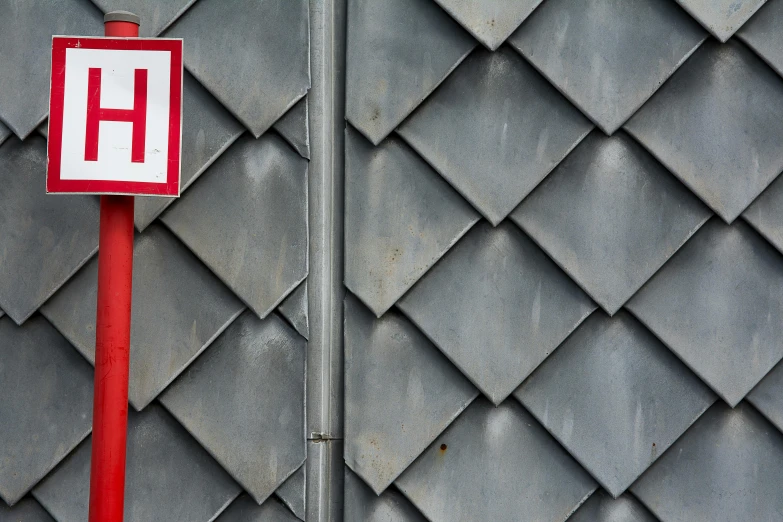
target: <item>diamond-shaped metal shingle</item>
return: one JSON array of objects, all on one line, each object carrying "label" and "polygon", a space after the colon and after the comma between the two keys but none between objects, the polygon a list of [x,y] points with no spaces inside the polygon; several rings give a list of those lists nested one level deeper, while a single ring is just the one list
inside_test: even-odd
[{"label": "diamond-shaped metal shingle", "polygon": [[[140,413],[129,410],[124,516],[125,522],[148,522],[152,521],[185,522],[213,520],[240,492],[240,488],[217,463],[162,407],[155,403]],[[57,519],[63,521],[80,521],[88,519],[91,439],[88,439],[34,489],[33,495]]]},{"label": "diamond-shaped metal shingle", "polygon": [[399,306],[454,363],[497,405],[508,396],[595,308],[594,303],[526,236],[508,221],[493,229],[487,222],[480,222],[399,302]]},{"label": "diamond-shaped metal shingle", "polygon": [[88,0],[25,0],[20,1],[4,1],[0,7],[0,81],[0,118],[21,138],[27,137],[48,114],[51,59],[51,35],[103,35],[102,13]]},{"label": "diamond-shaped metal shingle", "polygon": [[723,42],[727,41],[767,0],[675,0],[716,37]]},{"label": "diamond-shaped metal shingle", "polygon": [[543,0],[483,0],[479,2],[466,2],[462,0],[435,0],[453,17],[487,48],[494,51],[530,14]]},{"label": "diamond-shaped metal shingle", "polygon": [[264,317],[282,301],[307,275],[308,245],[307,182],[308,162],[300,156],[278,135],[270,133],[256,140],[246,134],[221,156],[177,204],[172,206],[161,219],[200,258],[260,317]]},{"label": "diamond-shaped metal shingle", "polygon": [[305,520],[306,516],[305,509],[306,485],[306,462],[280,486],[275,492],[276,496],[301,520]]},{"label": "diamond-shaped metal shingle", "polygon": [[370,485],[377,495],[383,492],[414,460],[477,396],[478,392],[420,331],[398,312],[391,311],[378,320],[356,298],[349,296],[345,302],[345,462]]},{"label": "diamond-shaped metal shingle", "polygon": [[[235,141],[244,130],[243,126],[204,88],[187,72],[184,74],[181,185],[183,192]],[[135,223],[138,230],[143,230],[166,208],[175,201],[175,198],[157,197],[136,197],[135,202]]]},{"label": "diamond-shaped metal shingle", "polygon": [[731,223],[783,169],[783,149],[779,145],[783,138],[783,80],[743,44],[735,40],[722,45],[709,39],[678,72],[630,119],[625,128],[726,221]]},{"label": "diamond-shaped metal shingle", "polygon": [[0,501],[0,522],[55,522],[53,518],[48,514],[42,506],[31,497],[26,497],[12,507],[7,506]]},{"label": "diamond-shaped metal shingle", "polygon": [[783,356],[783,323],[779,319],[783,314],[783,257],[742,220],[730,226],[717,219],[712,219],[628,302],[627,307],[731,406],[736,405]]},{"label": "diamond-shaped metal shingle", "polygon": [[399,128],[398,132],[495,226],[590,132],[592,124],[511,48],[505,47],[494,53],[480,49],[471,54],[429,99]]},{"label": "diamond-shaped metal shingle", "polygon": [[[136,238],[134,246],[133,305],[132,311],[130,381],[129,400],[136,409],[142,409],[164,389],[241,311],[244,307],[228,289],[174,237],[160,225],[154,225]],[[42,307],[42,312],[78,349],[89,361],[94,361],[95,331],[97,288],[97,259],[94,259]]]},{"label": "diamond-shaped metal shingle", "polygon": [[168,0],[161,2],[146,0],[91,0],[105,13],[117,10],[125,10],[140,16],[139,37],[153,37],[158,35],[187,10],[196,0]]},{"label": "diamond-shaped metal shingle", "polygon": [[81,196],[47,195],[45,191],[46,159],[46,141],[38,136],[32,136],[23,143],[14,137],[0,147],[0,251],[0,306],[18,325],[25,320],[64,283],[94,254],[98,246],[99,205],[96,198]]},{"label": "diamond-shaped metal shingle", "polygon": [[596,488],[595,482],[517,402],[511,400],[497,407],[480,397],[418,458],[395,483],[401,490],[431,521],[476,521],[565,520]]},{"label": "diamond-shaped metal shingle", "polygon": [[12,135],[12,134],[11,130],[0,121],[0,145],[7,139]]},{"label": "diamond-shaped metal shingle", "polygon": [[780,251],[783,252],[783,176],[779,176],[742,214],[743,218]]},{"label": "diamond-shaped metal shingle", "polygon": [[710,211],[643,148],[623,132],[607,137],[595,130],[527,197],[511,216],[568,274],[610,314],[614,314],[711,215]]},{"label": "diamond-shaped metal shingle", "polygon": [[93,373],[89,366],[60,334],[41,315],[36,315],[20,327],[13,324],[9,317],[0,318],[0,381],[2,388],[0,395],[0,498],[12,506],[81,441],[91,430],[92,409]]},{"label": "diamond-shaped metal shingle", "polygon": [[285,299],[280,305],[278,310],[305,339],[309,339],[309,321],[307,280],[305,280],[292,292]]},{"label": "diamond-shaped metal shingle", "polygon": [[307,96],[298,102],[284,115],[272,126],[302,157],[309,159],[309,113]]},{"label": "diamond-shaped metal shingle", "polygon": [[476,41],[431,0],[349,0],[347,4],[347,37],[348,41],[346,63],[346,119],[376,145],[392,131],[409,113],[427,97],[476,45]]},{"label": "diamond-shaped metal shingle", "polygon": [[249,495],[241,495],[217,518],[215,522],[299,522],[299,519],[290,511],[277,499],[271,498],[259,506]]},{"label": "diamond-shaped metal shingle", "polygon": [[747,399],[768,419],[783,433],[783,363],[779,363],[774,369],[770,371],[752,391],[748,394]]},{"label": "diamond-shaped metal shingle", "polygon": [[250,311],[246,311],[214,342],[212,346],[161,395],[160,401],[245,489],[261,504],[292,474],[300,467],[305,458],[304,398],[305,340],[275,314],[261,320]]},{"label": "diamond-shaped metal shingle", "polygon": [[766,61],[774,69],[783,77],[783,2],[775,0],[766,3],[737,33],[737,37],[741,39]]},{"label": "diamond-shaped metal shingle", "polygon": [[[307,0],[235,0],[227,3],[222,0],[199,0],[165,32],[167,37],[180,37],[185,39],[184,60],[189,71],[258,137],[262,134],[306,93],[310,86],[309,35],[309,12]],[[223,27],[230,27],[230,30],[215,30],[217,22]]]},{"label": "diamond-shaped metal shingle", "polygon": [[344,517],[343,522],[425,522],[426,520],[416,508],[398,491],[393,487],[388,489],[380,495],[376,495],[367,485],[346,466],[344,484]]},{"label": "diamond-shaped metal shingle", "polygon": [[716,399],[715,395],[642,325],[624,310],[612,318],[600,312],[593,313],[524,383],[514,394],[523,404],[593,476],[597,481],[615,497],[623,493]]},{"label": "diamond-shaped metal shingle", "polygon": [[648,470],[632,488],[633,493],[662,520],[708,520],[712,522],[753,521],[777,521],[783,519],[783,497],[780,493],[780,486],[783,481],[783,435],[745,401],[733,410],[719,400],[672,447],[659,461]]},{"label": "diamond-shaped metal shingle", "polygon": [[479,220],[479,215],[422,159],[402,140],[394,135],[375,148],[366,139],[349,127],[346,133],[345,262],[345,284],[352,291],[379,316],[385,312],[455,243]]},{"label": "diamond-shaped metal shingle", "polygon": [[598,490],[569,518],[567,522],[658,522],[657,518],[650,513],[648,509],[635,498],[627,493],[615,499],[603,490]]},{"label": "diamond-shaped metal shingle", "polygon": [[509,40],[523,55],[607,134],[611,134],[623,124],[699,46],[708,35],[685,12],[670,1],[646,0],[546,0]]}]

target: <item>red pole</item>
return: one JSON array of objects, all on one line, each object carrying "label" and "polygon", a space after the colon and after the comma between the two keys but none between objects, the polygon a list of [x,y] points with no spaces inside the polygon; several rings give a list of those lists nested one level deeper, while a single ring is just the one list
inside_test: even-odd
[{"label": "red pole", "polygon": [[[94,397],[89,516],[89,522],[122,522],[124,505],[128,395],[134,225],[134,197],[105,195],[100,197],[100,220]],[[138,37],[139,18],[131,13],[116,11],[105,15],[105,36],[124,37]]]}]

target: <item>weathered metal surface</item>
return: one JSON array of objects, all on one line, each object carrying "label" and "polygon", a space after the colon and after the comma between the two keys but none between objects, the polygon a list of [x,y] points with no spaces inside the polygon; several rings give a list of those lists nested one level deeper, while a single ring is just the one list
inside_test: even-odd
[{"label": "weathered metal surface", "polygon": [[347,296],[345,306],[345,462],[378,494],[383,492],[477,396],[478,392],[420,331],[398,312],[388,312],[379,320],[353,296]]},{"label": "weathered metal surface", "polygon": [[781,75],[783,75],[783,4],[778,0],[765,3],[751,19],[736,33],[738,38],[742,40],[758,54],[769,65]]},{"label": "weathered metal surface", "polygon": [[546,0],[509,40],[527,59],[607,134],[613,134],[698,47],[707,35],[698,24],[672,2],[641,0],[592,0],[575,2],[570,0]]},{"label": "weathered metal surface", "polygon": [[783,323],[777,319],[783,316],[783,260],[780,253],[775,250],[745,223],[739,220],[731,227],[717,219],[712,219],[628,302],[628,308],[733,408],[783,356]]},{"label": "weathered metal surface", "polygon": [[0,318],[0,381],[3,390],[0,394],[0,498],[12,506],[81,441],[91,430],[93,372],[89,366],[57,331],[39,314],[20,327],[13,324],[9,317]]},{"label": "weathered metal surface", "polygon": [[635,498],[627,493],[615,499],[603,490],[598,490],[569,518],[567,522],[658,522],[657,518]]},{"label": "weathered metal surface", "polygon": [[[143,409],[186,367],[213,341],[215,337],[239,315],[244,307],[239,300],[178,241],[160,225],[153,225],[143,234],[136,237],[134,249],[133,300],[129,399],[136,409]],[[96,303],[97,295],[97,258],[76,275],[42,308],[42,312],[89,361],[94,361]]]},{"label": "weathered metal surface", "polygon": [[305,339],[309,339],[308,291],[306,279],[292,292],[285,299],[277,309]]},{"label": "weathered metal surface", "polygon": [[479,2],[466,2],[462,0],[435,0],[456,20],[487,48],[493,51],[497,49],[509,36],[531,13],[543,0],[483,0]]},{"label": "weathered metal surface", "polygon": [[28,497],[15,504],[13,508],[0,503],[0,522],[55,522],[55,520],[45,511],[41,505],[32,498]]},{"label": "weathered metal surface", "polygon": [[89,0],[33,0],[15,1],[3,0],[0,4],[0,90],[0,118],[19,138],[26,138],[47,117],[49,104],[49,82],[51,63],[51,35],[103,35],[102,14]]},{"label": "weathered metal surface", "polygon": [[531,416],[512,400],[497,407],[480,397],[408,469],[395,483],[430,521],[476,521],[563,520],[594,491],[596,484]]},{"label": "weathered metal surface", "polygon": [[276,499],[272,498],[268,500],[261,505],[256,504],[249,495],[242,495],[233,502],[216,520],[216,522],[297,522],[299,519],[290,512],[281,502]]},{"label": "weathered metal surface", "polygon": [[308,163],[289,147],[279,136],[269,133],[258,140],[246,135],[240,138],[179,201],[162,216],[162,221],[258,315],[265,318],[307,275],[307,175]]},{"label": "weathered metal surface", "polygon": [[[310,86],[308,8],[308,0],[237,0],[227,3],[220,0],[200,0],[166,31],[165,36],[185,38],[188,44],[184,47],[186,68],[219,100],[257,137],[261,135],[306,93]],[[214,30],[217,19],[226,30]]]},{"label": "weathered metal surface", "polygon": [[505,47],[493,54],[483,49],[476,50],[398,130],[401,136],[433,166],[495,226],[590,132],[593,125],[513,50]]},{"label": "weathered metal surface", "polygon": [[710,39],[691,58],[626,125],[626,129],[727,222],[731,223],[778,175],[783,167],[783,149],[778,145],[783,138],[783,80],[744,45],[734,40],[722,45]]},{"label": "weathered metal surface", "polygon": [[780,251],[783,252],[783,177],[780,176],[747,208],[741,216],[762,235],[768,241]]},{"label": "weathered metal surface", "polygon": [[493,229],[487,222],[481,222],[397,303],[402,310],[490,400],[499,405],[595,308],[594,304],[529,238],[508,221]]},{"label": "weathered metal surface", "polygon": [[307,97],[300,100],[272,126],[303,158],[309,159],[309,114]]},{"label": "weathered metal surface", "polygon": [[[237,139],[244,130],[241,124],[211,95],[188,72],[184,73],[181,187],[183,192]],[[135,202],[135,224],[137,229],[142,231],[172,203],[177,200],[173,198],[152,197],[136,197]]]},{"label": "weathered metal surface", "polygon": [[596,311],[525,381],[514,394],[522,403],[613,497],[619,497],[716,399],[715,395],[645,328],[627,312],[622,311],[613,318]]},{"label": "weathered metal surface", "polygon": [[139,37],[152,37],[157,36],[188,9],[197,0],[168,0],[164,2],[145,0],[91,0],[105,13],[117,10],[123,10],[131,12],[139,16],[141,20],[139,31]]},{"label": "weathered metal surface", "polygon": [[12,135],[12,131],[0,121],[0,145],[7,139]]},{"label": "weathered metal surface", "polygon": [[174,416],[244,488],[260,505],[305,461],[304,401],[305,340],[275,314],[261,320],[250,311],[246,311],[230,325],[205,353],[186,370],[160,397],[160,401]]},{"label": "weathered metal surface", "polygon": [[345,268],[345,283],[378,317],[385,312],[479,220],[479,215],[420,157],[402,140],[393,135],[376,148],[350,126],[346,131]]},{"label": "weathered metal surface", "polygon": [[610,138],[595,130],[527,197],[511,216],[588,294],[610,314],[614,314],[704,223],[712,213],[703,204],[636,142],[622,132]]},{"label": "weathered metal surface", "polygon": [[384,138],[434,90],[467,55],[477,43],[455,22],[432,1],[410,0],[346,0],[348,5],[346,77],[346,99],[345,118],[376,145]]},{"label": "weathered metal surface", "polygon": [[275,493],[280,500],[301,520],[305,520],[306,470],[306,466],[304,464],[293,474],[277,489]]},{"label": "weathered metal surface", "polygon": [[343,497],[344,465],[342,461],[343,451],[343,441],[339,439],[317,439],[308,441],[308,456],[306,472],[307,476],[306,521],[324,521],[343,520]]},{"label": "weathered metal surface", "polygon": [[675,0],[718,39],[722,42],[726,42],[767,0]]},{"label": "weathered metal surface", "polygon": [[426,520],[421,514],[400,492],[393,488],[388,489],[380,495],[376,495],[367,485],[346,466],[345,471],[345,511],[344,522],[425,522]]},{"label": "weathered metal surface", "polygon": [[783,433],[783,364],[778,364],[774,369],[770,371],[760,383],[748,394],[747,399],[751,403]]},{"label": "weathered metal surface", "polygon": [[76,196],[47,196],[45,191],[46,143],[41,137],[34,136],[22,142],[13,137],[0,147],[0,268],[0,306],[18,325],[23,322],[88,260],[98,249],[98,199]]},{"label": "weathered metal surface", "polygon": [[783,516],[783,498],[780,494],[780,485],[783,478],[783,436],[751,406],[745,402],[733,409],[718,401],[631,489],[661,520],[708,520],[716,522],[748,520],[780,520]]},{"label": "weathered metal surface", "polygon": [[[129,410],[124,520],[128,522],[146,522],[159,520],[186,522],[213,520],[241,491],[239,487],[206,451],[158,404],[153,404],[140,414]],[[36,499],[57,519],[70,521],[87,520],[89,497],[89,484],[91,443],[89,438],[36,487],[33,493]]]}]

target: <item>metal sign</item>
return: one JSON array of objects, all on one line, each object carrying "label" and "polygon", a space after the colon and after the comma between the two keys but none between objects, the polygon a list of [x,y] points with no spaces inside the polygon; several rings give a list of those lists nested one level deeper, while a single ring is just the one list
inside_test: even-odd
[{"label": "metal sign", "polygon": [[159,39],[72,37],[54,36],[52,43],[52,63],[47,176],[47,193],[113,194],[163,196],[180,196],[181,130],[183,69],[182,39]]}]

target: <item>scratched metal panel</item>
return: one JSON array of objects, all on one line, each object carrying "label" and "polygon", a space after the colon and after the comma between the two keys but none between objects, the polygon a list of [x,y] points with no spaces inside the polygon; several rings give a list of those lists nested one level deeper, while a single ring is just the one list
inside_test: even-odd
[{"label": "scratched metal panel", "polygon": [[306,466],[304,464],[277,489],[275,493],[280,500],[301,520],[305,520],[305,506],[306,484]]},{"label": "scratched metal panel", "polygon": [[285,298],[278,308],[278,310],[305,339],[309,339],[309,319],[307,279]]}]

